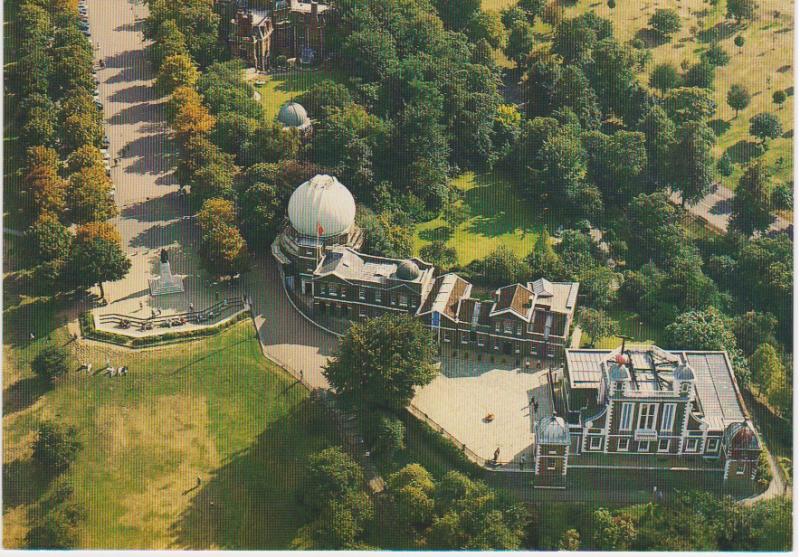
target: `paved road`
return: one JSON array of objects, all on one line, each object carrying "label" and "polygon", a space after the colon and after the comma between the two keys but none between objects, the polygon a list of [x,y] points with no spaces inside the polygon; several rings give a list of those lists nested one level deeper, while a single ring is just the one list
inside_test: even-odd
[{"label": "paved road", "polygon": [[[687,205],[688,212],[703,219],[712,227],[724,233],[727,231],[728,224],[731,214],[731,202],[734,194],[733,191],[718,184],[715,189],[696,204],[692,206]],[[781,217],[777,217],[770,229],[772,231],[781,231],[789,229],[792,223]],[[681,198],[679,193],[673,193],[671,198],[675,204],[680,204]]]}]

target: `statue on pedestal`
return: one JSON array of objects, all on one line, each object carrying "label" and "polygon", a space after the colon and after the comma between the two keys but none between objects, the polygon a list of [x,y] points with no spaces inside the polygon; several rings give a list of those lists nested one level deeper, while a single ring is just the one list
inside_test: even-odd
[{"label": "statue on pedestal", "polygon": [[151,295],[154,296],[183,292],[184,290],[181,278],[172,275],[167,253],[166,249],[162,249],[160,253],[160,276],[156,279],[150,279],[149,283]]}]

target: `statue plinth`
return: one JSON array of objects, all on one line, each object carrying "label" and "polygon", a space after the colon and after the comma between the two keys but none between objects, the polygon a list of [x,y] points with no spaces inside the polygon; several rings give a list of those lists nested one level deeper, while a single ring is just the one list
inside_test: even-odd
[{"label": "statue plinth", "polygon": [[172,275],[167,253],[163,248],[160,255],[160,274],[159,278],[149,279],[149,285],[151,296],[157,296],[185,292],[181,278]]}]

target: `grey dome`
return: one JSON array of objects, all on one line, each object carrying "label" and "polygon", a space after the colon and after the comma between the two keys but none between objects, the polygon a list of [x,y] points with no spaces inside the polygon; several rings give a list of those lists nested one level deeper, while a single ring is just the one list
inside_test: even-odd
[{"label": "grey dome", "polygon": [[302,184],[295,190],[290,198],[287,211],[292,227],[300,234],[313,237],[317,236],[324,237],[336,236],[347,232],[354,224],[356,208],[354,198],[345,186],[340,183],[335,177],[327,175],[317,175]]},{"label": "grey dome", "polygon": [[299,103],[291,102],[282,106],[278,115],[278,121],[286,127],[304,129],[310,125],[310,120],[305,109]]},{"label": "grey dome", "polygon": [[687,365],[678,365],[673,372],[673,376],[676,381],[691,381],[695,379],[694,371]]},{"label": "grey dome", "polygon": [[570,441],[568,428],[563,418],[553,415],[539,420],[536,426],[536,442],[539,444],[559,444],[568,445]]},{"label": "grey dome", "polygon": [[420,269],[413,261],[409,260],[405,260],[397,266],[396,275],[400,279],[409,281],[414,280],[419,277],[420,273]]}]

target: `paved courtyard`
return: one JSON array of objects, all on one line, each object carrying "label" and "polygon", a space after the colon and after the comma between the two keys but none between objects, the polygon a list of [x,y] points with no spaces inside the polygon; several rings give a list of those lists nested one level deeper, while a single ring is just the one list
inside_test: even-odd
[{"label": "paved courtyard", "polygon": [[[499,463],[517,461],[524,454],[529,466],[532,461],[532,450],[535,420],[552,413],[552,404],[547,381],[547,370],[532,371],[486,362],[445,357],[442,361],[441,372],[432,383],[419,390],[411,403],[482,458],[491,459],[496,449],[500,448]],[[530,402],[533,396],[539,407],[534,416]],[[488,414],[494,414],[494,420],[486,420]]]}]

